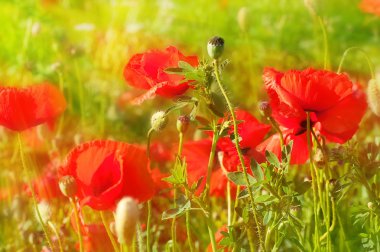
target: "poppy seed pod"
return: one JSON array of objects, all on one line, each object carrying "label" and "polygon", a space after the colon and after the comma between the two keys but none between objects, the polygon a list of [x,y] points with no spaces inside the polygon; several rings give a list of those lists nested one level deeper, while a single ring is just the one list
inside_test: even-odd
[{"label": "poppy seed pod", "polygon": [[136,229],[136,225],[139,217],[139,211],[137,202],[133,198],[129,197],[125,197],[119,201],[116,208],[115,219],[115,229],[116,233],[119,243],[124,244],[131,244],[132,241],[135,234]]},{"label": "poppy seed pod", "polygon": [[258,106],[260,111],[262,115],[266,117],[270,117],[272,114],[272,110],[269,102],[265,101],[261,101]]},{"label": "poppy seed pod", "polygon": [[375,79],[371,79],[368,84],[367,93],[367,97],[369,106],[373,113],[377,115],[378,116],[380,116],[380,86],[379,82]]},{"label": "poppy seed pod", "polygon": [[190,122],[190,117],[186,115],[183,115],[179,116],[177,120],[177,124],[176,124],[178,132],[183,133],[185,133],[188,129]]},{"label": "poppy seed pod", "polygon": [[59,181],[59,187],[63,195],[64,195],[67,197],[72,197],[76,194],[77,190],[77,184],[75,178],[71,176],[67,175],[68,176],[63,176]]},{"label": "poppy seed pod", "polygon": [[166,126],[168,122],[168,119],[166,113],[163,111],[157,111],[159,112],[154,113],[152,117],[151,118],[151,126],[155,131],[159,131],[163,130]]},{"label": "poppy seed pod", "polygon": [[209,40],[207,47],[207,50],[209,55],[212,59],[216,59],[220,58],[223,53],[224,49],[224,39],[220,37],[216,36]]}]

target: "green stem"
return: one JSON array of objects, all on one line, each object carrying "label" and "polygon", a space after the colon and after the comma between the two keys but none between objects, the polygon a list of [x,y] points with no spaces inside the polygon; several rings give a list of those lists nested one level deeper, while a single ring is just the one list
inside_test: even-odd
[{"label": "green stem", "polygon": [[219,137],[218,131],[214,121],[213,122],[213,133],[212,144],[209,157],[207,169],[207,174],[205,190],[206,190],[206,195],[210,196],[209,195],[210,186],[211,180],[212,170],[213,168],[216,151],[217,144]]},{"label": "green stem", "polygon": [[329,69],[330,67],[330,61],[329,52],[328,41],[326,27],[321,17],[318,16],[318,20],[320,27],[322,31],[323,36],[324,50],[324,69]]},{"label": "green stem", "polygon": [[76,222],[78,235],[79,243],[79,251],[82,252],[84,251],[83,240],[81,229],[80,221],[79,218],[78,209],[76,205],[75,200],[74,198],[69,198],[71,204],[74,211],[75,220]]},{"label": "green stem", "polygon": [[103,224],[105,228],[107,234],[112,244],[113,248],[115,252],[119,252],[119,249],[117,243],[114,238],[110,230],[107,222],[105,218],[104,213],[103,211],[100,211],[100,216]]},{"label": "green stem", "polygon": [[253,213],[256,226],[258,230],[258,235],[260,247],[264,250],[265,250],[261,231],[261,225],[258,219],[256,208],[253,195],[252,190],[250,186],[250,182],[248,178],[247,170],[239,144],[239,139],[237,123],[235,112],[227,94],[221,82],[219,72],[219,68],[218,61],[214,59],[214,69],[216,80],[221,91],[223,95],[228,107],[232,118],[234,131],[234,141],[235,145],[242,168],[250,199],[252,206]]},{"label": "green stem", "polygon": [[48,221],[48,224],[51,229],[54,233],[57,238],[58,243],[59,247],[59,251],[62,252],[64,251],[62,245],[61,239],[59,234],[53,223],[50,221]]},{"label": "green stem", "polygon": [[35,210],[37,214],[38,221],[39,221],[42,227],[44,233],[46,237],[49,247],[54,251],[53,243],[51,241],[45,225],[38,207],[36,197],[31,179],[30,172],[26,165],[24,154],[22,141],[21,137],[21,133],[17,133],[18,139],[18,141],[20,153],[20,156],[23,169],[27,177],[27,182],[31,192],[32,196],[33,205]]},{"label": "green stem", "polygon": [[319,225],[318,217],[318,213],[317,192],[317,186],[318,182],[316,180],[316,176],[314,173],[314,169],[312,159],[313,161],[313,155],[312,151],[311,138],[310,134],[311,134],[310,113],[311,112],[306,112],[307,114],[307,143],[309,152],[310,162],[310,170],[312,178],[313,199],[314,215],[315,234],[314,245],[316,250],[320,251],[319,234],[319,230],[318,223]]},{"label": "green stem", "polygon": [[278,133],[280,137],[280,140],[281,150],[284,145],[284,141],[282,132],[279,126],[276,121],[275,121],[273,117],[269,116],[271,117],[268,117],[268,118],[272,125]]},{"label": "green stem", "polygon": [[148,200],[147,204],[148,208],[147,225],[147,232],[146,230],[147,237],[146,242],[147,252],[150,252],[151,251],[150,242],[150,236],[151,220],[152,214],[151,212],[152,208],[151,204],[151,200]]},{"label": "green stem", "polygon": [[350,52],[353,50],[357,50],[362,53],[365,58],[367,62],[368,67],[370,71],[371,77],[373,79],[375,79],[374,65],[373,64],[369,57],[365,51],[359,47],[351,47],[347,49],[346,48],[345,52],[344,52],[338,68],[337,73],[340,73],[342,69],[343,64],[349,52]]}]

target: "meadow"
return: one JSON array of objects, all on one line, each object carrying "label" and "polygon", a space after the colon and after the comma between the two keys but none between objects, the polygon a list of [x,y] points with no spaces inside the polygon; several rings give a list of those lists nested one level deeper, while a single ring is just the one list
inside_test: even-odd
[{"label": "meadow", "polygon": [[380,0],[265,0],[261,1],[235,0],[190,1],[174,0],[105,1],[97,0],[0,0],[0,251],[270,251],[380,251],[380,179],[378,175],[380,164]]}]

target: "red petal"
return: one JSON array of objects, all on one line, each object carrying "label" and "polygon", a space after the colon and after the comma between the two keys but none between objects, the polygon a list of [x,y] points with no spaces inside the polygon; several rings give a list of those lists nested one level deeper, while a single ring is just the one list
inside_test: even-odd
[{"label": "red petal", "polygon": [[339,143],[343,143],[349,140],[356,132],[359,126],[361,120],[366,111],[367,107],[366,99],[365,95],[361,90],[357,90],[347,97],[339,102],[338,104],[324,112],[318,113],[317,116],[321,126],[320,130],[321,134],[325,135],[328,140]]},{"label": "red petal", "polygon": [[0,87],[0,124],[12,130],[21,131],[49,121],[60,115],[66,109],[66,102],[61,92],[55,86],[48,84],[40,84],[24,88],[6,87]]}]

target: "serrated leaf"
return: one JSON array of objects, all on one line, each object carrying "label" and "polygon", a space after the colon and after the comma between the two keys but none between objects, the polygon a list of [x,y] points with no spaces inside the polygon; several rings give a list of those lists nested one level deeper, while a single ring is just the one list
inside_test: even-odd
[{"label": "serrated leaf", "polygon": [[252,172],[255,176],[255,177],[259,182],[264,180],[264,174],[262,169],[258,163],[253,159],[252,159],[250,164]]},{"label": "serrated leaf", "polygon": [[266,154],[266,158],[269,163],[273,165],[277,168],[280,168],[280,163],[277,156],[272,152],[268,151],[266,151],[265,154]]},{"label": "serrated leaf", "polygon": [[[237,185],[248,186],[247,182],[245,178],[245,176],[243,172],[228,172],[227,175],[228,179],[233,182],[233,183]],[[250,186],[251,185],[257,182],[255,178],[248,174],[247,174],[249,182]]]},{"label": "serrated leaf", "polygon": [[187,201],[186,204],[185,204],[178,208],[169,209],[169,210],[163,212],[162,216],[162,220],[165,220],[170,219],[176,217],[178,217],[184,214],[185,212],[185,211],[189,210],[191,206],[191,202],[189,201]]}]

